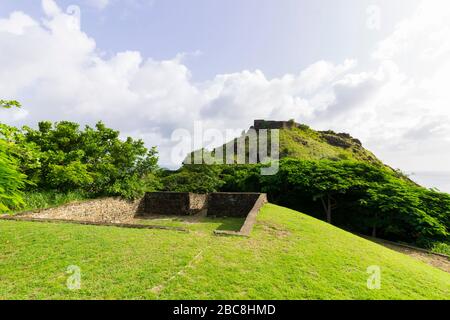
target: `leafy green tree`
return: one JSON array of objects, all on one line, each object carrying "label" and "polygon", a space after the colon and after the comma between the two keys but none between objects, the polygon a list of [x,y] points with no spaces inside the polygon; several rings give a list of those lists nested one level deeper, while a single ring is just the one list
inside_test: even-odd
[{"label": "leafy green tree", "polygon": [[181,192],[189,192],[206,193],[218,191],[224,183],[220,176],[221,168],[216,165],[184,165],[181,169],[162,178],[163,189],[168,191]]},{"label": "leafy green tree", "polygon": [[[26,176],[19,172],[16,161],[14,159],[11,155],[11,143],[6,140],[5,138],[0,135],[0,211],[7,211],[19,208],[24,205],[22,191],[25,186],[25,182]],[[16,101],[10,101],[0,100],[0,107],[5,108],[10,108],[14,106],[20,107],[20,104]]]},{"label": "leafy green tree", "polygon": [[294,159],[282,160],[278,174],[272,176],[262,177],[263,191],[269,192],[278,193],[280,189],[287,194],[301,194],[306,195],[315,201],[319,199],[325,214],[327,222],[332,223],[332,213],[340,204],[340,198],[345,198],[346,194],[363,189],[369,181],[383,180],[383,173],[378,170],[372,170],[373,167],[365,163],[359,162],[343,161],[335,162],[327,160],[317,161],[305,161]]},{"label": "leafy green tree", "polygon": [[221,191],[232,192],[236,191],[255,192],[261,192],[261,185],[260,181],[261,173],[261,165],[247,164],[245,165],[221,165],[222,171],[220,174],[221,178],[224,182],[223,186],[219,187]]},{"label": "leafy green tree", "polygon": [[[377,216],[374,228],[378,227],[382,229],[385,236],[389,237],[393,236],[402,240],[409,240],[413,239],[423,245],[427,245],[429,241],[444,240],[448,237],[448,218],[450,214],[450,196],[444,194],[439,195],[423,188],[408,185],[402,181],[397,181],[393,180],[388,183],[382,184],[371,184],[367,191],[367,197],[361,200],[362,205],[370,208],[372,212],[376,212]],[[437,206],[440,208],[433,213],[433,207]]]},{"label": "leafy green tree", "polygon": [[21,105],[18,101],[14,100],[0,100],[0,108],[5,108],[9,109],[15,107],[20,108],[21,106]]},{"label": "leafy green tree", "polygon": [[156,173],[158,169],[158,158],[156,149],[147,150],[142,140],[134,140],[128,137],[124,142],[119,137],[119,132],[109,128],[100,122],[93,127],[87,126],[83,129],[76,123],[65,121],[55,123],[47,122],[40,122],[37,129],[26,127],[19,129],[4,125],[0,125],[0,134],[14,146],[12,149],[22,172],[27,174],[34,183],[34,188],[40,190],[54,190],[64,192],[79,190],[84,191],[93,196],[104,195],[116,195],[131,198],[137,197],[149,188],[156,188],[158,184]]},{"label": "leafy green tree", "polygon": [[24,204],[22,191],[25,186],[25,180],[26,176],[20,173],[16,163],[12,157],[7,152],[8,147],[7,143],[0,139],[0,211],[7,211],[20,208]]},{"label": "leafy green tree", "polygon": [[27,176],[28,185],[29,187],[35,185],[39,182],[39,174],[41,166],[41,160],[43,155],[39,147],[35,143],[26,141],[24,133],[20,129],[0,123],[0,138],[8,143],[8,148],[9,154],[16,160],[19,171]]},{"label": "leafy green tree", "polygon": [[382,166],[350,161],[331,161],[327,160],[311,161],[292,159],[283,159],[280,163],[280,168],[278,174],[271,176],[261,176],[260,182],[261,190],[268,193],[271,201],[295,208],[301,208],[307,212],[313,213],[318,209],[312,204],[319,199],[328,222],[333,218],[333,222],[348,229],[363,233],[368,233],[385,238],[415,243],[424,247],[430,247],[435,241],[448,242],[450,226],[450,195],[432,190],[428,190],[417,185],[411,181]]}]

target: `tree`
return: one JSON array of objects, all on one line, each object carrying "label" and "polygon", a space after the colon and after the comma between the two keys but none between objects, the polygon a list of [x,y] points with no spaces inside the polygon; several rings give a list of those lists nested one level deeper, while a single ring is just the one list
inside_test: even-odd
[{"label": "tree", "polygon": [[392,179],[387,183],[370,185],[367,191],[367,197],[361,200],[361,204],[377,214],[377,219],[373,228],[382,228],[384,235],[389,237],[393,236],[402,240],[409,240],[413,239],[415,242],[425,246],[433,241],[441,241],[448,240],[449,233],[450,201],[450,195],[440,194],[434,191],[419,187],[410,185],[402,181]]},{"label": "tree", "polygon": [[26,176],[20,173],[16,163],[12,157],[8,155],[7,149],[8,145],[2,140],[0,140],[0,211],[7,211],[19,208],[24,204],[22,190],[25,186],[25,180]]},{"label": "tree", "polygon": [[83,130],[77,123],[65,121],[55,123],[47,122],[40,122],[37,129],[26,127],[20,129],[0,124],[0,135],[10,142],[12,152],[17,160],[19,167],[34,183],[34,188],[41,190],[54,190],[64,192],[77,190],[84,191],[92,196],[115,195],[131,198],[138,197],[149,188],[155,188],[158,184],[156,175],[158,158],[156,149],[147,150],[142,140],[135,140],[128,138],[124,141],[119,138],[119,132],[109,128],[99,121],[94,127],[86,126]]},{"label": "tree", "polygon": [[181,169],[162,178],[163,189],[168,191],[183,192],[189,192],[206,193],[218,191],[224,183],[220,176],[221,170],[220,166],[214,165],[184,165]]},{"label": "tree", "polygon": [[271,201],[294,208],[299,208],[309,213],[314,214],[318,207],[312,205],[315,200],[319,200],[328,222],[332,222],[351,230],[393,240],[399,240],[414,243],[428,248],[431,243],[437,241],[448,242],[450,234],[450,195],[421,187],[383,166],[351,161],[335,161],[323,160],[313,161],[293,159],[282,159],[279,171],[276,175],[261,178],[262,191],[267,192]]},{"label": "tree", "polygon": [[9,109],[15,107],[20,108],[21,106],[21,105],[18,101],[14,100],[0,100],[0,108],[4,108]]},{"label": "tree", "polygon": [[[20,208],[24,204],[22,190],[25,186],[25,175],[20,173],[15,160],[10,153],[11,145],[5,138],[0,135],[0,211],[8,211],[12,209]],[[20,107],[20,104],[16,101],[10,101],[0,100],[0,107],[5,108]]]},{"label": "tree", "polygon": [[[361,162],[343,161],[335,162],[327,160],[317,161],[306,161],[294,159],[287,159],[281,161],[279,172],[275,175],[264,178],[262,183],[264,191],[271,192],[282,192],[293,195],[293,193],[300,194],[307,196],[314,201],[319,200],[325,214],[327,223],[332,223],[332,212],[340,205],[339,198],[341,198],[350,192],[355,192],[363,188],[367,185],[369,179],[382,179],[383,175],[376,171],[372,170],[370,165]],[[273,189],[277,189],[282,188],[278,191]]]}]

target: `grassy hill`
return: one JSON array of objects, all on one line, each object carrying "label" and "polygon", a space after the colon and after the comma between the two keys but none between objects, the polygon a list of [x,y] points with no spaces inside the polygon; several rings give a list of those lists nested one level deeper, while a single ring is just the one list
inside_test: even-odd
[{"label": "grassy hill", "polygon": [[280,158],[288,157],[306,160],[319,160],[323,159],[336,160],[352,160],[365,161],[378,164],[382,163],[374,154],[364,148],[359,140],[352,137],[348,134],[344,133],[336,133],[332,131],[316,131],[304,125],[280,130]]},{"label": "grassy hill", "polygon": [[[269,204],[263,207],[250,238],[226,237],[213,236],[212,231],[226,223],[222,220],[207,220],[194,224],[186,224],[191,233],[157,230],[141,230],[64,224],[0,221],[0,299],[18,299],[22,298],[45,299],[53,298],[64,299],[96,299],[100,298],[125,299],[357,299],[448,299],[450,295],[450,274],[446,273],[407,256],[390,250],[308,216],[288,209]],[[78,265],[81,269],[81,290],[71,291],[66,288],[66,270],[69,265]],[[372,265],[381,266],[381,290],[369,290],[366,286],[367,277],[366,268]]]},{"label": "grassy hill", "polygon": [[[360,161],[383,165],[382,161],[377,158],[373,153],[363,147],[361,142],[357,139],[346,133],[337,133],[331,130],[325,131],[317,131],[303,124],[288,121],[293,126],[279,128],[279,145],[280,158],[294,158],[304,160],[320,160],[325,159],[337,161],[340,160],[351,160]],[[228,150],[236,150],[237,142],[239,138],[236,138],[215,149],[222,149],[225,161]],[[193,161],[194,154],[198,153],[200,158],[203,150],[202,149],[191,152],[187,156],[185,161]],[[245,153],[248,161],[249,146],[247,141]],[[249,132],[244,132],[240,138],[247,136]],[[233,157],[236,161],[236,155],[228,155],[228,157]],[[269,125],[263,129],[272,129]],[[251,129],[255,128],[252,125]]]}]

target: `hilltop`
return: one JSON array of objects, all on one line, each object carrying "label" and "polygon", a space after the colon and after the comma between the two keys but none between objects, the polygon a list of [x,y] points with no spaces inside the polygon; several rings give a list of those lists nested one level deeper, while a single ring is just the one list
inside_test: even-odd
[{"label": "hilltop", "polygon": [[[331,160],[335,161],[344,160],[352,160],[365,162],[378,165],[383,165],[383,162],[376,157],[373,153],[363,147],[361,141],[353,137],[347,133],[337,133],[331,130],[325,131],[317,131],[304,124],[297,123],[292,120],[286,121],[254,120],[254,124],[240,136],[225,144],[214,149],[213,154],[219,149],[223,149],[224,158],[231,155],[227,155],[227,150],[232,150],[236,151],[238,147],[238,140],[247,138],[253,128],[259,135],[259,130],[266,129],[269,131],[275,129],[279,130],[279,154],[280,158],[293,158],[303,160]],[[194,154],[203,150],[197,150],[190,154],[192,161]],[[248,156],[248,140],[246,143],[246,156]],[[230,149],[230,144],[235,147]],[[188,155],[185,161],[190,159]]]},{"label": "hilltop", "polygon": [[382,162],[371,152],[363,147],[361,141],[353,137],[347,133],[337,133],[331,130],[325,131],[317,131],[304,124],[298,124],[292,121],[282,122],[267,121],[267,126],[260,122],[262,120],[256,120],[253,127],[257,130],[264,128],[271,129],[280,128],[280,158],[290,157],[305,160],[320,160],[324,159],[335,160],[352,160],[365,161],[374,164],[382,164]]},{"label": "hilltop", "polygon": [[[257,192],[266,192],[271,202],[318,217],[345,229],[394,241],[401,241],[425,248],[443,248],[438,252],[447,252],[449,232],[450,195],[421,187],[399,171],[387,166],[371,152],[363,147],[361,141],[347,133],[338,133],[331,131],[316,131],[303,124],[299,124],[293,121],[277,121],[255,120],[253,126],[239,137],[214,150],[213,155],[222,149],[228,165],[216,166],[193,166],[187,164],[163,180],[165,190],[204,192],[224,191]],[[279,153],[281,160],[270,164],[272,174],[262,174],[263,165],[255,163],[267,157],[267,151],[273,152],[277,148],[272,148],[279,132]],[[268,141],[270,147],[266,149],[265,137],[268,132]],[[230,151],[234,151],[234,158],[230,157]],[[199,149],[194,155],[198,152],[209,153]]]}]

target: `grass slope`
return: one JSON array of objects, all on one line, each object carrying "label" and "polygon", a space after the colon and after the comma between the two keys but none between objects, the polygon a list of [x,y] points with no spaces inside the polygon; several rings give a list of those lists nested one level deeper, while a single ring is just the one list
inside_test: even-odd
[{"label": "grass slope", "polygon": [[[0,221],[0,298],[5,299],[80,299],[122,298],[133,299],[319,299],[449,299],[450,275],[416,260],[360,238],[310,217],[288,209],[269,204],[263,208],[250,238],[216,237],[211,232],[222,225],[223,221],[210,220],[192,226],[191,233],[155,230],[141,230],[62,224]],[[66,288],[66,270],[69,265],[76,265],[81,268],[82,276],[81,290],[71,291]],[[367,277],[366,268],[371,265],[379,265],[382,271],[381,290],[369,290],[366,286]]]},{"label": "grass slope", "polygon": [[311,129],[306,126],[301,126],[298,128],[284,129],[280,130],[280,158],[288,157],[306,160],[319,160],[323,159],[336,160],[355,160],[368,162],[376,164],[382,164],[382,162],[372,153],[364,148],[359,141],[346,134],[337,134],[332,131],[321,132]]}]

